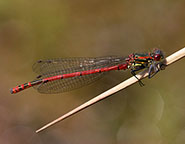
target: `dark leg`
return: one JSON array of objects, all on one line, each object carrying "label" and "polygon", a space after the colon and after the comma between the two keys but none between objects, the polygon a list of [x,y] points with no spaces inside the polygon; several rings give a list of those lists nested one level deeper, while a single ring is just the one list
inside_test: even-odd
[{"label": "dark leg", "polygon": [[148,77],[149,79],[153,77],[154,75],[158,73],[160,69],[158,68],[158,64],[154,63],[152,63],[149,68],[148,74],[149,73]]},{"label": "dark leg", "polygon": [[145,85],[144,84],[140,79],[138,79],[135,72],[144,68],[138,68],[140,69],[132,70],[131,69],[131,74],[138,80],[139,84],[141,87]]},{"label": "dark leg", "polygon": [[149,70],[149,74],[148,78],[151,78],[161,70],[164,70],[166,66],[165,64],[161,63],[154,63],[150,65]]}]

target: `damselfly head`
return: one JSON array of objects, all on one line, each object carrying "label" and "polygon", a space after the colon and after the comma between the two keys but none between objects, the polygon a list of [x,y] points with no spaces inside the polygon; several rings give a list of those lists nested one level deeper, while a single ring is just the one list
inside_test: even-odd
[{"label": "damselfly head", "polygon": [[162,51],[158,49],[154,49],[153,54],[152,54],[155,61],[160,61],[160,60],[164,59],[164,55]]}]

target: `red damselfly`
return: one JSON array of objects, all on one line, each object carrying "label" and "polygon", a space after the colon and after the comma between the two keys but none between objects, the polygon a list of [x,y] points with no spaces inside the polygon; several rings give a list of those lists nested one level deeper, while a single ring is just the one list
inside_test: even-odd
[{"label": "red damselfly", "polygon": [[[16,86],[16,87],[11,89],[12,94],[19,92],[27,88],[32,87],[36,89],[41,93],[50,94],[64,92],[72,90],[88,84],[102,77],[106,73],[113,70],[125,70],[130,69],[132,74],[137,78],[135,72],[149,67],[149,78],[153,77],[160,69],[158,66],[159,62],[164,58],[163,52],[157,48],[153,52],[149,53],[133,53],[126,57],[114,56],[101,57],[93,58],[66,58],[68,59],[63,58],[46,60],[40,60],[36,62],[33,66],[33,71],[39,74],[35,80],[21,85]],[[139,83],[142,87],[143,84],[139,79]]]}]

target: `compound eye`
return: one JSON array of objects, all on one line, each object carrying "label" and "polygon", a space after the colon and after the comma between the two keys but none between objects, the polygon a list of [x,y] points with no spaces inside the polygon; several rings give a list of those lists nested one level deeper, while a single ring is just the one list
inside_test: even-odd
[{"label": "compound eye", "polygon": [[155,62],[156,61],[159,61],[161,59],[161,55],[160,54],[156,54],[154,57]]}]

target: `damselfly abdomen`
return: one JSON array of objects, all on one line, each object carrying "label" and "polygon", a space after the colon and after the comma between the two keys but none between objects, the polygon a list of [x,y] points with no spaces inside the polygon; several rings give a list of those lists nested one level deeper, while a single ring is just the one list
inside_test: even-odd
[{"label": "damselfly abdomen", "polygon": [[[11,89],[11,93],[16,93],[30,87],[34,87],[36,89],[41,93],[46,93],[48,94],[64,92],[72,90],[91,83],[96,80],[102,77],[106,73],[113,70],[126,70],[130,68],[131,74],[135,76],[135,72],[149,67],[149,78],[153,77],[159,70],[158,63],[165,57],[160,49],[156,49],[151,53],[133,53],[126,57],[114,56],[101,57],[93,58],[63,58],[44,60],[40,60],[36,62],[33,66],[33,71],[39,74],[35,80],[21,85],[16,86],[16,87]],[[138,82],[142,85],[141,81]]]}]

